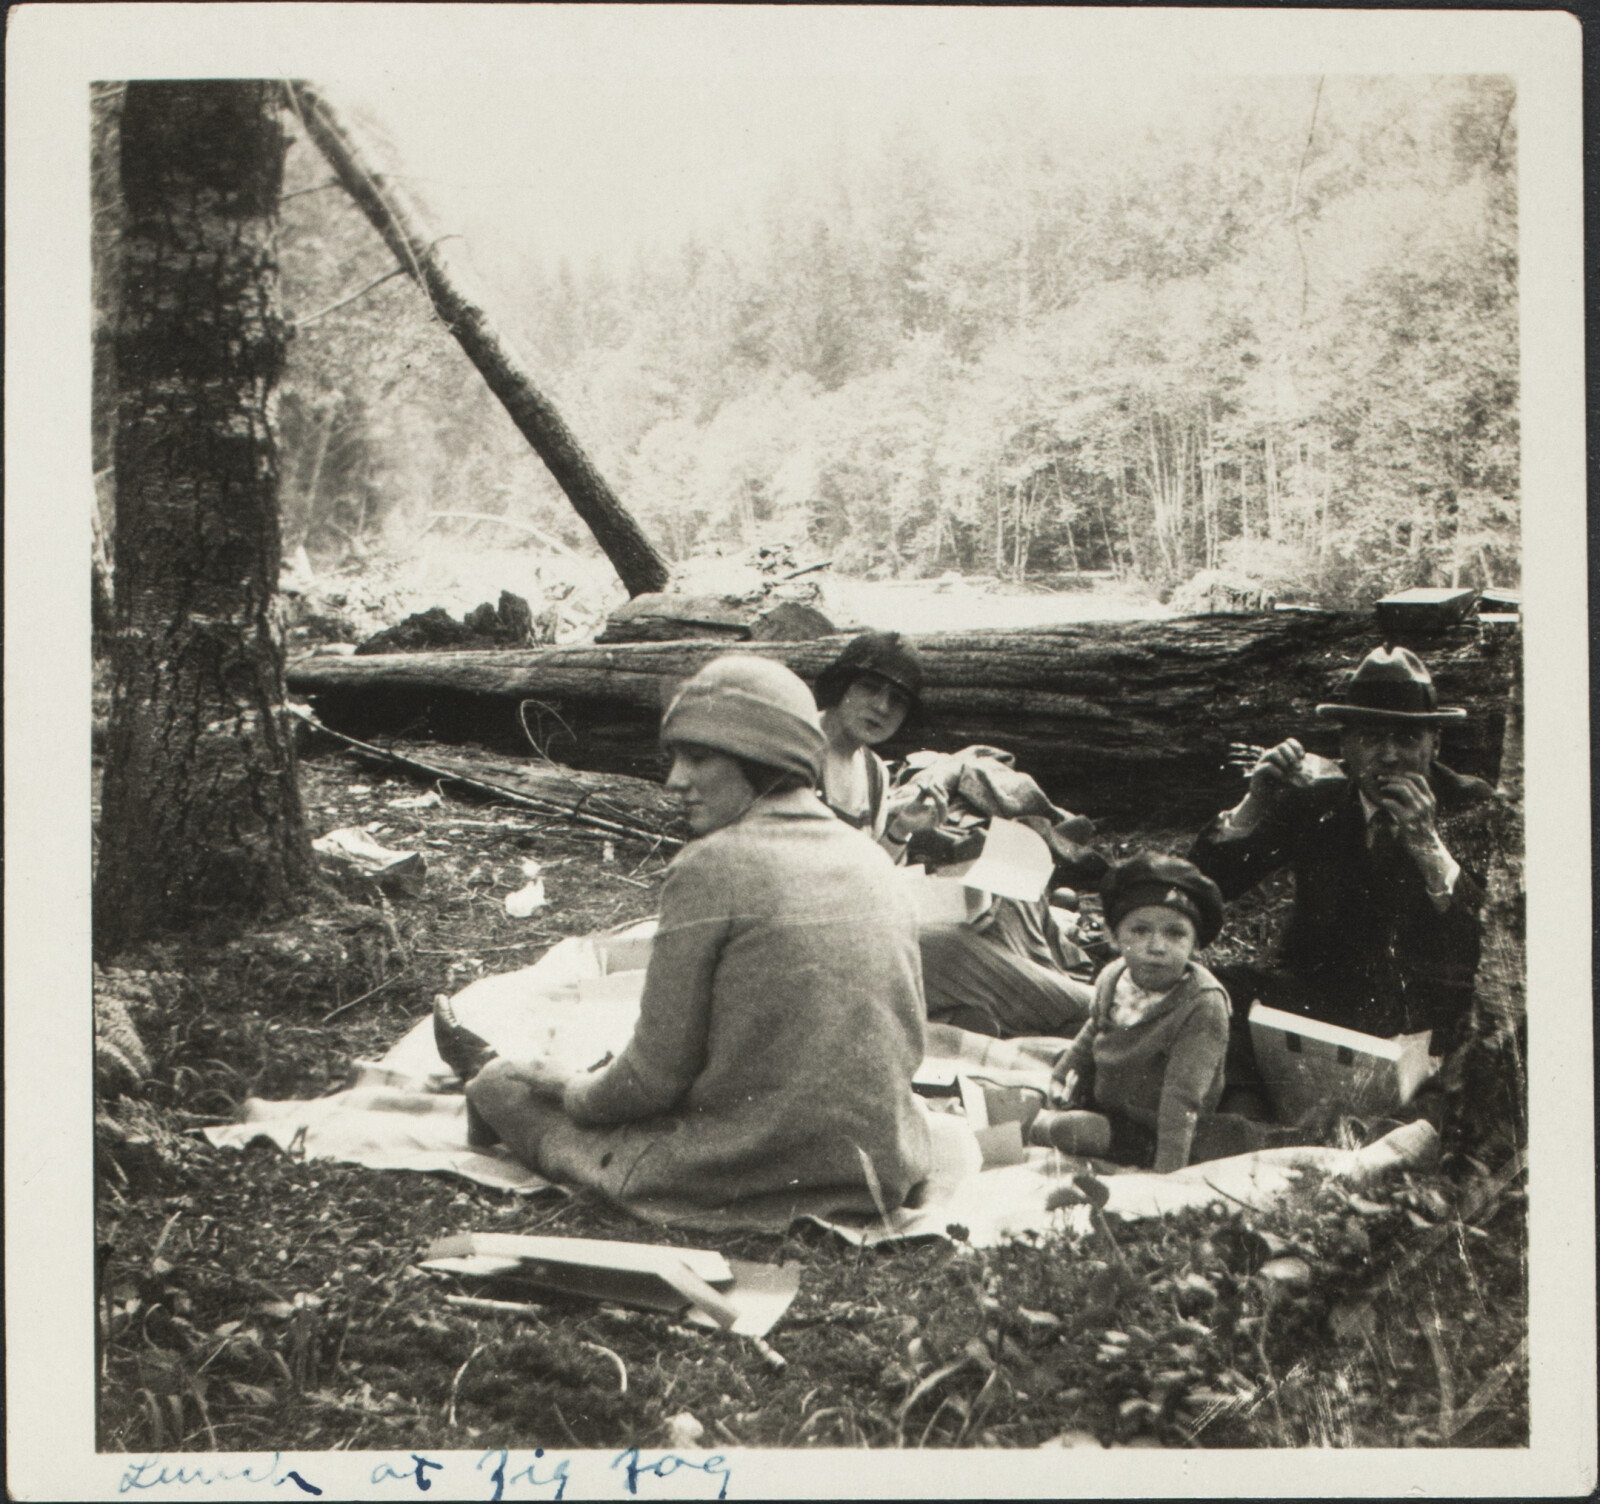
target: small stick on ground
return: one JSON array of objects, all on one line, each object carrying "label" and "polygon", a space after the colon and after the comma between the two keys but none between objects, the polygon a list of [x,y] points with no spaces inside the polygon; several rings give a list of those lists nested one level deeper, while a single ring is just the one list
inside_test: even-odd
[{"label": "small stick on ground", "polygon": [[581,1340],[579,1345],[598,1353],[610,1359],[617,1368],[619,1379],[618,1396],[626,1394],[628,1387],[628,1378],[626,1365],[618,1354],[608,1347],[591,1341]]},{"label": "small stick on ground", "polygon": [[477,955],[511,951],[535,947],[563,938],[558,932],[536,931],[539,938],[502,945],[488,946],[464,946],[453,949],[436,949],[417,947],[416,954],[440,957]]},{"label": "small stick on ground", "polygon": [[787,1361],[783,1355],[770,1346],[764,1339],[758,1336],[750,1336],[748,1340],[767,1365],[776,1372],[781,1372],[787,1368]]},{"label": "small stick on ground", "polygon": [[1526,1339],[1519,1339],[1507,1356],[1494,1369],[1463,1406],[1451,1414],[1450,1427],[1446,1430],[1441,1417],[1440,1440],[1447,1441],[1456,1433],[1463,1429],[1497,1398],[1500,1392],[1526,1361]]},{"label": "small stick on ground", "polygon": [[1429,1316],[1420,1323],[1438,1375],[1440,1405],[1438,1427],[1441,1438],[1453,1433],[1456,1428],[1454,1417],[1455,1409],[1455,1390],[1453,1369],[1443,1342],[1444,1325],[1434,1304]]},{"label": "small stick on ground", "polygon": [[447,1411],[447,1422],[453,1428],[457,1426],[457,1399],[460,1382],[470,1363],[491,1344],[481,1343],[476,1345],[466,1359],[456,1371],[452,1380]]},{"label": "small stick on ground", "polygon": [[545,1306],[534,1303],[506,1301],[450,1294],[444,1297],[446,1303],[463,1310],[495,1315],[510,1314],[526,1317],[543,1316]]},{"label": "small stick on ground", "polygon": [[648,890],[652,885],[636,878],[618,873],[606,872],[602,871],[602,875],[617,881],[623,882],[639,888]]},{"label": "small stick on ground", "polygon": [[650,849],[629,875],[636,876],[649,860],[656,855],[662,843],[662,838],[657,838],[653,843]]},{"label": "small stick on ground", "polygon": [[321,1021],[324,1024],[375,996],[397,982],[414,969],[412,963],[407,965],[373,989],[352,1000],[337,1007],[324,1016]]}]

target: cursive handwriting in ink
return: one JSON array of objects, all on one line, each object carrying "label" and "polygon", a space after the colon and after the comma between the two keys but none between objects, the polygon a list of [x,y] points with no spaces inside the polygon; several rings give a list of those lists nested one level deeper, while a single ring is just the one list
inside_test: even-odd
[{"label": "cursive handwriting in ink", "polygon": [[374,1467],[369,1479],[374,1485],[381,1482],[407,1480],[414,1481],[419,1491],[428,1491],[432,1486],[432,1480],[427,1477],[425,1470],[430,1468],[442,1471],[444,1464],[413,1453],[410,1457],[415,1468],[397,1470],[389,1464],[381,1463]]},{"label": "cursive handwriting in ink", "polygon": [[207,1486],[225,1482],[240,1482],[278,1486],[290,1481],[305,1492],[320,1496],[322,1490],[292,1469],[280,1476],[281,1454],[274,1452],[269,1463],[253,1463],[236,1470],[192,1464],[179,1464],[169,1468],[158,1454],[130,1464],[120,1477],[118,1493],[164,1486],[197,1484]]},{"label": "cursive handwriting in ink", "polygon": [[719,1477],[723,1480],[716,1498],[726,1499],[731,1470],[723,1456],[715,1454],[706,1458],[704,1462],[694,1462],[669,1452],[652,1462],[643,1462],[638,1448],[629,1448],[618,1454],[611,1463],[611,1468],[624,1467],[624,1483],[630,1494],[637,1495],[639,1478],[649,1475],[664,1479],[680,1470],[701,1471],[709,1477]]},{"label": "cursive handwriting in ink", "polygon": [[491,1476],[494,1490],[490,1500],[497,1501],[502,1499],[506,1487],[525,1480],[532,1487],[545,1488],[555,1483],[554,1501],[563,1500],[569,1474],[567,1459],[557,1460],[548,1476],[541,1479],[537,1474],[537,1461],[545,1456],[544,1448],[534,1448],[535,1461],[507,1478],[506,1471],[509,1461],[509,1454],[504,1448],[487,1452],[480,1458],[477,1467],[480,1471],[491,1458],[496,1460]]}]

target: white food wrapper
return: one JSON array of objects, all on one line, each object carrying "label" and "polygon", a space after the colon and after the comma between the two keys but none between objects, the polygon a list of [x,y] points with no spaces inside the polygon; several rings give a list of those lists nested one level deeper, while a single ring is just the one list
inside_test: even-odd
[{"label": "white food wrapper", "polygon": [[538,909],[546,905],[548,901],[539,863],[530,859],[522,862],[522,871],[528,882],[521,888],[506,897],[505,906],[509,915],[514,918],[528,918]]},{"label": "white food wrapper", "polygon": [[422,809],[436,807],[442,804],[442,797],[436,789],[422,795],[399,798],[389,801],[386,807],[390,809]]},{"label": "white food wrapper", "polygon": [[332,831],[312,842],[315,851],[373,879],[381,885],[414,895],[421,891],[426,875],[426,865],[421,853],[398,851],[382,846],[362,827],[345,827]]}]

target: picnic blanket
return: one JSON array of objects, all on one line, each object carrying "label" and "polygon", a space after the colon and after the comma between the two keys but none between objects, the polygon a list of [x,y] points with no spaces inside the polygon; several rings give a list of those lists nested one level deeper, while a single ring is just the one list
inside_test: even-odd
[{"label": "picnic blanket", "polygon": [[[934,1166],[917,1204],[881,1216],[839,1217],[824,1199],[801,1197],[783,1204],[715,1210],[675,1219],[676,1224],[709,1232],[781,1231],[801,1218],[818,1223],[863,1246],[892,1240],[959,1235],[980,1247],[1051,1229],[1084,1233],[1090,1226],[1087,1206],[1049,1207],[1049,1200],[1089,1164],[1048,1149],[1028,1148],[1017,1163],[985,1166],[986,1149],[971,1118],[951,1109],[981,1086],[1045,1088],[1060,1040],[992,1040],[943,1025],[929,1025],[928,1052],[917,1079],[926,1089],[951,1093],[929,1103]],[[466,1143],[465,1100],[434,1048],[431,1017],[422,1019],[378,1061],[359,1062],[352,1087],[315,1100],[247,1100],[241,1122],[205,1129],[212,1144],[239,1148],[262,1137],[291,1153],[391,1170],[452,1173],[490,1187],[528,1192],[559,1189],[500,1149],[476,1150]],[[619,931],[561,941],[532,967],[474,981],[453,1000],[460,1019],[508,1055],[549,1054],[571,1069],[586,1070],[625,1045],[635,1021],[654,920]],[[1130,1219],[1156,1216],[1220,1200],[1264,1210],[1292,1190],[1308,1166],[1355,1184],[1394,1164],[1419,1163],[1437,1151],[1437,1136],[1427,1123],[1413,1123],[1362,1149],[1284,1148],[1200,1164],[1166,1175],[1126,1170],[1105,1175],[1109,1211]]]}]

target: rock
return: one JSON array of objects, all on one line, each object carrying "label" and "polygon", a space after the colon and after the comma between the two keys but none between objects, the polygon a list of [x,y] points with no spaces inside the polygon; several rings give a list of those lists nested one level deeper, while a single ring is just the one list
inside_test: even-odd
[{"label": "rock", "polygon": [[762,611],[750,628],[751,639],[757,641],[802,641],[830,635],[839,629],[820,611],[798,601],[781,601],[770,609]]},{"label": "rock", "polygon": [[358,645],[354,654],[363,656],[444,649],[457,650],[526,647],[537,641],[533,614],[527,600],[508,591],[501,591],[498,606],[482,603],[458,622],[439,606],[410,616],[398,624],[379,632]]},{"label": "rock", "polygon": [[1044,1340],[1059,1330],[1062,1325],[1061,1319],[1049,1312],[1020,1307],[1016,1311],[1017,1318],[1027,1336],[1034,1341]]},{"label": "rock", "polygon": [[1257,1274],[1262,1278],[1291,1289],[1303,1289],[1310,1285],[1312,1277],[1311,1267],[1305,1260],[1294,1257],[1278,1257],[1265,1262]]},{"label": "rock", "polygon": [[697,1446],[705,1434],[705,1428],[691,1412],[682,1411],[666,1420],[667,1445],[675,1449],[687,1449]]}]

